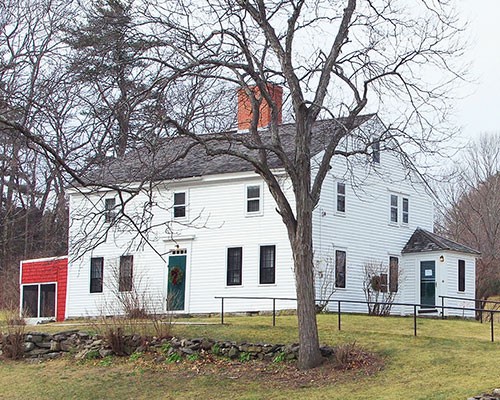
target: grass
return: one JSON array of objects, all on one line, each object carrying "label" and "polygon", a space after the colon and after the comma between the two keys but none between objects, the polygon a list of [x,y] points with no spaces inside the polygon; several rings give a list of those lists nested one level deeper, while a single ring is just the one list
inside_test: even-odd
[{"label": "grass", "polygon": [[[482,325],[474,321],[418,319],[418,337],[413,337],[413,322],[411,318],[385,318],[356,315],[343,315],[342,331],[337,331],[337,317],[333,315],[318,315],[321,342],[333,345],[355,341],[357,345],[376,352],[385,358],[386,367],[374,376],[359,376],[354,379],[338,382],[324,382],[322,387],[313,385],[299,389],[274,388],[261,382],[210,375],[202,375],[180,378],[160,369],[155,369],[130,360],[121,360],[103,365],[96,362],[77,364],[67,359],[40,363],[0,361],[0,398],[22,399],[26,398],[49,399],[191,399],[200,397],[207,399],[383,399],[463,399],[500,386],[500,379],[495,372],[496,360],[500,359],[500,343],[489,342],[489,324]],[[296,316],[280,316],[275,327],[271,327],[271,317],[226,317],[227,325],[175,325],[174,334],[180,337],[207,337],[239,341],[289,343],[297,341]],[[217,322],[213,319],[189,319],[190,322]],[[56,330],[57,325],[36,328]],[[58,326],[59,330],[69,328]],[[500,331],[497,327],[500,342]]]}]

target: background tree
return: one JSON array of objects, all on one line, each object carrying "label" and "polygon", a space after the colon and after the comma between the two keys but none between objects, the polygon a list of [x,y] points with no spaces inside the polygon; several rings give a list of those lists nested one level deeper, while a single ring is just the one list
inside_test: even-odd
[{"label": "background tree", "polygon": [[445,192],[445,207],[441,228],[447,236],[482,252],[476,264],[476,298],[486,300],[491,296],[500,295],[500,149],[500,134],[483,134],[478,141],[459,154],[459,164]]}]

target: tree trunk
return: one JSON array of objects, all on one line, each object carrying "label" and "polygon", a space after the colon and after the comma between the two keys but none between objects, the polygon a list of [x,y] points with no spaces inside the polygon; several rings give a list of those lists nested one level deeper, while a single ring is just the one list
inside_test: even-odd
[{"label": "tree trunk", "polygon": [[294,265],[296,281],[297,305],[297,309],[299,332],[299,341],[300,345],[299,354],[299,361],[298,365],[300,369],[308,369],[313,368],[321,364],[322,360],[321,354],[319,348],[319,341],[316,316],[315,301],[313,260],[312,231],[312,208],[305,204],[301,205],[297,204],[297,224],[295,236],[291,241],[294,260]]}]

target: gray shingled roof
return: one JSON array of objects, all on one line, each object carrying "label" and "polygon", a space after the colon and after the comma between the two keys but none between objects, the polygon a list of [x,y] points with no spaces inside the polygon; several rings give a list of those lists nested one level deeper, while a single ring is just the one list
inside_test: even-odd
[{"label": "gray shingled roof", "polygon": [[443,250],[454,251],[463,253],[480,254],[478,251],[456,242],[420,228],[417,228],[404,247],[401,253],[416,253],[420,252],[443,251]]},{"label": "gray shingled roof", "polygon": [[[108,158],[87,174],[85,178],[88,182],[98,182],[102,184],[114,184],[143,181],[158,181],[180,179],[215,174],[250,171],[254,170],[253,166],[243,159],[225,154],[214,156],[208,155],[204,147],[189,137],[178,136],[169,138],[163,138],[147,146],[143,145],[139,148],[130,150],[123,159]],[[247,133],[233,131],[209,135],[203,135],[204,140],[219,148],[245,148],[243,144],[252,145],[252,136]],[[342,120],[331,120],[316,121],[313,127],[313,137],[311,154],[317,154],[324,149],[333,132],[337,130]],[[295,124],[283,124],[280,128],[280,135],[282,146],[288,154],[292,154],[295,146],[294,138]],[[276,155],[268,151],[269,164],[271,168],[279,168],[283,166],[281,162]],[[358,127],[373,117],[374,113],[357,117],[354,127]],[[260,135],[264,143],[270,143],[270,135],[264,130]],[[248,154],[252,151],[245,149]]]}]

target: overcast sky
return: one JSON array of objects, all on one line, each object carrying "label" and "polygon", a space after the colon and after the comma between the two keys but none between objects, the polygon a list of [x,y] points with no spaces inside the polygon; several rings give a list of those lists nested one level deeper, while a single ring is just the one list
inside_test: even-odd
[{"label": "overcast sky", "polygon": [[463,137],[476,137],[482,132],[500,132],[500,0],[458,0],[457,5],[470,22],[469,31],[471,42],[468,51],[471,62],[471,74],[476,79],[476,83],[471,85],[464,85],[462,92],[466,98],[457,101],[456,110],[457,124],[463,127]]}]

